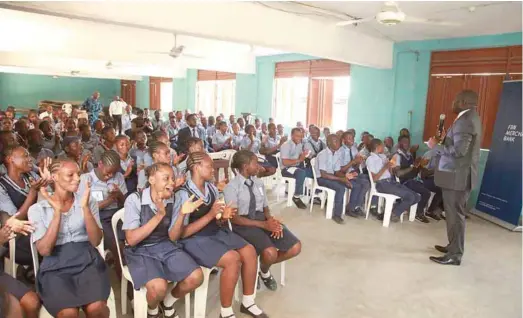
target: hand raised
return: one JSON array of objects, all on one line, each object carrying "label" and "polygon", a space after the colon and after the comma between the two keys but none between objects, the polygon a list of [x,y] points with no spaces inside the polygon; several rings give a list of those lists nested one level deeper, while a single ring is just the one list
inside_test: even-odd
[{"label": "hand raised", "polygon": [[80,200],[80,203],[81,207],[87,207],[89,206],[91,191],[91,181],[90,177],[85,180],[86,184],[84,190],[84,192]]},{"label": "hand raised", "polygon": [[179,155],[177,155],[173,158],[172,165],[176,166],[177,165],[184,160],[184,159],[186,155],[183,153]]},{"label": "hand raised", "polygon": [[174,187],[177,188],[181,187],[185,182],[186,180],[186,176],[183,174],[179,174],[181,175],[176,176],[175,180],[175,184]]},{"label": "hand raised", "polygon": [[166,207],[164,203],[163,198],[158,194],[156,198],[156,199],[153,200],[153,202],[156,206],[158,210],[157,215],[158,215],[163,218],[166,214]]},{"label": "hand raised", "polygon": [[41,178],[48,181],[49,183],[52,180],[49,168],[52,162],[52,158],[48,157],[46,157],[40,162],[39,169],[39,173]]},{"label": "hand raised", "polygon": [[201,198],[197,199],[199,200],[193,201],[196,195],[193,195],[182,205],[181,210],[181,214],[186,215],[184,214],[189,214],[197,210],[203,203],[203,199]]},{"label": "hand raised", "polygon": [[9,218],[6,222],[6,226],[10,228],[12,232],[21,234],[26,236],[34,232],[35,228],[32,222],[18,219],[19,213],[16,213],[16,214]]}]

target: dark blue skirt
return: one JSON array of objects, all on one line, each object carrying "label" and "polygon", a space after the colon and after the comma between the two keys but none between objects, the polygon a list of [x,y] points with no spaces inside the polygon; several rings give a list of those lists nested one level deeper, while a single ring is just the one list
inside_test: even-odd
[{"label": "dark blue skirt", "polygon": [[207,268],[211,268],[216,265],[223,255],[230,250],[237,250],[249,244],[246,241],[238,235],[227,228],[221,228],[212,234],[198,235],[198,233],[181,241],[183,248],[198,264]]},{"label": "dark blue skirt", "polygon": [[179,245],[168,240],[165,240],[150,246],[141,246],[133,247],[127,246],[124,250],[125,257],[136,291],[152,279],[161,278],[173,282],[179,282],[183,280],[199,267],[199,266]]},{"label": "dark blue skirt", "polygon": [[106,266],[103,259],[97,249],[92,246],[89,242],[71,242],[63,245],[56,246],[50,256],[44,257],[37,275],[36,289],[42,300],[44,306],[51,315],[55,316],[62,310],[68,308],[78,308],[97,301],[107,301],[110,293],[110,284],[109,277]]}]

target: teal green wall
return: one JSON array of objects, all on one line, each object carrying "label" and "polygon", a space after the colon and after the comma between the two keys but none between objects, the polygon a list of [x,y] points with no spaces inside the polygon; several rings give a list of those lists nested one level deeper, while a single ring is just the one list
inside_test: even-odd
[{"label": "teal green wall", "polygon": [[197,77],[197,70],[193,69],[189,69],[187,72],[186,78],[175,78],[173,81],[173,110],[183,110],[187,109],[195,111],[195,93]]},{"label": "teal green wall", "polygon": [[[393,96],[392,103],[387,106],[391,108],[390,128],[390,132],[396,134],[401,128],[406,127],[410,129],[415,142],[420,142],[423,134],[425,113],[429,79],[430,58],[432,51],[450,50],[505,46],[522,44],[522,32],[494,35],[422,41],[408,41],[396,43],[394,46],[393,79],[391,83],[393,86]],[[412,121],[409,122],[408,111],[412,111]],[[414,53],[415,50],[418,54]]]},{"label": "teal green wall", "polygon": [[121,87],[120,80],[67,77],[52,78],[52,76],[19,74],[7,73],[0,73],[0,105],[1,109],[5,109],[8,105],[12,105],[18,108],[37,108],[39,101],[45,99],[60,100],[83,101],[95,91],[100,91],[102,102],[106,105],[110,103],[114,96],[119,95]]},{"label": "teal green wall", "polygon": [[149,77],[145,76],[140,81],[136,81],[136,105],[132,105],[143,109],[148,108],[149,108],[150,100],[150,94]]}]

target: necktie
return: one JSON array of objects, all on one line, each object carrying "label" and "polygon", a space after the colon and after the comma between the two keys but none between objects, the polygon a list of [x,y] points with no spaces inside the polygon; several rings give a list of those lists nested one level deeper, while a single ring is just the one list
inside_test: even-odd
[{"label": "necktie", "polygon": [[253,190],[254,182],[251,180],[249,179],[245,181],[245,184],[248,188],[250,196],[249,207],[248,217],[251,219],[255,219],[256,211],[256,202],[255,195]]},{"label": "necktie", "polygon": [[352,150],[353,149],[349,148],[350,160],[351,161],[353,161],[353,157]]},{"label": "necktie", "polygon": [[195,130],[193,127],[192,132],[192,137],[195,137]]}]

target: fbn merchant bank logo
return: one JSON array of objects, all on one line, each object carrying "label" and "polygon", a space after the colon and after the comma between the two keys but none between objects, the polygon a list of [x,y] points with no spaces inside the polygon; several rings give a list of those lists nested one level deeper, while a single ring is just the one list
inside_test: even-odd
[{"label": "fbn merchant bank logo", "polygon": [[515,142],[517,137],[521,138],[523,134],[523,132],[517,129],[517,125],[508,125],[506,132],[503,138],[503,141],[506,142],[511,142],[511,143]]}]

